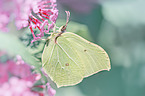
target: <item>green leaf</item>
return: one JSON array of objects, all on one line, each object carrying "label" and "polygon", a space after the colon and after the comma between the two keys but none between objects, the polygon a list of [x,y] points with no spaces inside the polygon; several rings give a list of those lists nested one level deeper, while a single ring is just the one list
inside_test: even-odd
[{"label": "green leaf", "polygon": [[37,61],[39,60],[37,60],[28,52],[26,48],[18,38],[18,37],[15,36],[9,33],[6,33],[0,32],[0,50],[3,50],[10,54],[10,55],[15,56],[16,55],[20,55],[26,63],[27,63],[36,67],[36,68],[40,67],[40,62]]},{"label": "green leaf", "polygon": [[55,37],[59,34],[53,34],[50,40],[49,39],[49,44],[46,45],[42,55],[42,65],[44,69],[44,70],[52,80],[56,83],[58,87],[65,86],[75,85],[82,81],[83,79],[84,78],[94,74],[100,71],[105,70],[110,70],[110,61],[108,56],[106,52],[99,46],[90,42],[79,36],[73,33],[69,32],[64,32],[66,33],[61,34],[61,36],[57,38],[57,43],[55,43]]}]

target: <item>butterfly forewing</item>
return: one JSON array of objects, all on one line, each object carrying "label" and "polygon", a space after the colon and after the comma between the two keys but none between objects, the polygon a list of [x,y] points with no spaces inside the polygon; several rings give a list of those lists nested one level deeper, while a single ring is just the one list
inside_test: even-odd
[{"label": "butterfly forewing", "polygon": [[90,42],[75,34],[73,33],[67,32],[61,35],[63,36],[71,43],[69,44],[75,45],[74,48],[80,56],[84,64],[85,68],[85,77],[87,77],[96,73],[103,70],[110,70],[110,62],[109,58],[107,54],[104,50],[104,49],[97,45]]}]

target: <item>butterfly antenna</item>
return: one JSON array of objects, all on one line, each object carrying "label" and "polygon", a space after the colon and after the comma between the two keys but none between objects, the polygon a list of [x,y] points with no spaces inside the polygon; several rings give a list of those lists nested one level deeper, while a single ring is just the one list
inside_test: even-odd
[{"label": "butterfly antenna", "polygon": [[68,22],[69,24],[70,18],[70,12],[69,11],[65,11],[67,15],[67,20],[65,25],[61,28],[61,32],[63,33],[66,29]]},{"label": "butterfly antenna", "polygon": [[69,22],[70,20],[70,12],[69,11],[65,11],[67,15],[66,27]]},{"label": "butterfly antenna", "polygon": [[65,25],[63,27],[62,25],[61,31],[55,38],[55,43],[57,43],[57,41],[56,41],[59,36],[62,36],[60,35],[66,31],[67,24],[69,23],[70,19],[70,12],[69,11],[65,11],[67,15],[67,20]]}]

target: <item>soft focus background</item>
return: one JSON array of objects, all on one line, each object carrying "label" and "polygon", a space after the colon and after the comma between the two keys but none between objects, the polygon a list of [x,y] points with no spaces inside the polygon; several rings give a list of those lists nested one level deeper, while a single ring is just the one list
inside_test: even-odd
[{"label": "soft focus background", "polygon": [[[66,20],[65,9],[71,12],[70,24],[69,22],[68,26],[68,30],[74,32],[91,41],[99,45],[105,49],[109,55],[111,62],[111,67],[112,67],[110,71],[103,71],[84,79],[81,83],[75,86],[69,87],[57,88],[52,83],[52,87],[56,89],[56,96],[145,96],[145,0],[57,0],[58,2],[59,15],[58,20],[60,26],[65,24],[65,21],[61,22],[60,18]],[[8,48],[9,52],[11,50],[6,46],[2,46],[4,39],[7,43],[3,44],[8,46],[12,42],[13,46],[17,46],[20,48],[13,50],[17,52],[21,55],[27,55],[26,59],[31,63],[33,61],[29,53],[24,53],[22,50],[25,48],[19,46],[21,46],[17,40],[13,39],[13,41],[8,41],[11,36],[8,37],[4,35],[0,35],[0,48]],[[15,36],[19,36],[19,34],[15,34],[15,27],[9,24],[12,32]],[[22,33],[26,33],[24,29]],[[30,48],[37,47],[38,46],[34,46]],[[35,54],[39,57],[41,55]],[[40,42],[35,42],[38,43]]]},{"label": "soft focus background", "polygon": [[101,1],[93,0],[58,0],[60,9],[61,8],[59,15],[62,19],[64,16],[64,10],[69,10],[71,13],[71,21],[75,21],[79,23],[84,24],[88,27],[91,37],[91,41],[101,46],[106,50],[110,57],[112,69],[109,72],[105,71],[99,73],[85,79],[81,83],[76,86],[57,89],[56,96],[145,96],[145,0],[99,0]]}]

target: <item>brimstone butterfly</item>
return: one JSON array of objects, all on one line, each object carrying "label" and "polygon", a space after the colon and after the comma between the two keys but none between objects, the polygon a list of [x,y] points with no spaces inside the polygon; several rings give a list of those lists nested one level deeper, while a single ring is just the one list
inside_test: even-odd
[{"label": "brimstone butterfly", "polygon": [[99,46],[90,42],[79,36],[73,33],[69,32],[66,32],[61,34],[59,33],[53,33],[50,38],[48,43],[45,47],[42,56],[42,65],[44,70],[52,80],[53,81],[55,82],[58,87],[64,86],[68,86],[77,84],[83,80],[83,78],[87,77],[96,73],[103,70],[107,70],[109,71],[111,67],[110,66],[110,61],[108,56],[106,52]]}]

